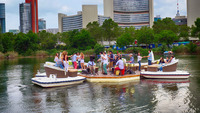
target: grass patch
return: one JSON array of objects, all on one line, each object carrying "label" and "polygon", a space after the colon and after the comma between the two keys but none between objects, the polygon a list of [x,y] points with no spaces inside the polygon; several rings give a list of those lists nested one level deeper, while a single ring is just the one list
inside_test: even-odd
[{"label": "grass patch", "polygon": [[1,51],[0,53],[0,59],[3,59],[4,57],[4,55]]},{"label": "grass patch", "polygon": [[37,51],[36,52],[36,57],[47,57],[48,55],[49,54],[45,51],[41,50]]},{"label": "grass patch", "polygon": [[10,58],[8,59],[12,59],[18,57],[18,53],[13,51],[11,51],[6,53],[5,52],[5,57]]}]

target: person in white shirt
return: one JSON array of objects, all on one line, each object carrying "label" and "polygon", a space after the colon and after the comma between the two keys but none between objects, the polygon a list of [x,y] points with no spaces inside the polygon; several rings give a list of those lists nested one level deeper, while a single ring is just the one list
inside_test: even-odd
[{"label": "person in white shirt", "polygon": [[104,73],[102,74],[107,75],[107,68],[106,68],[108,64],[108,57],[106,53],[107,52],[103,52],[102,61],[103,59],[103,67]]},{"label": "person in white shirt", "polygon": [[100,67],[103,75],[104,71],[103,70],[103,61],[102,56],[103,58],[103,52],[98,53],[100,54],[100,58],[97,60],[102,62],[100,62]]},{"label": "person in white shirt", "polygon": [[78,51],[77,55],[78,65],[79,70],[81,67],[81,57]]},{"label": "person in white shirt", "polygon": [[118,62],[117,60],[116,66],[119,66],[115,68],[114,75],[116,72],[116,70],[123,70],[124,68],[124,63],[121,58],[120,56]]},{"label": "person in white shirt", "polygon": [[141,71],[141,61],[143,57],[139,55],[141,54],[139,53],[138,52],[137,60],[139,64],[139,71]]},{"label": "person in white shirt", "polygon": [[175,62],[175,57],[172,55],[169,61],[169,63]]},{"label": "person in white shirt", "polygon": [[95,66],[96,64],[94,62],[94,56],[90,56],[90,60],[87,65],[87,66],[90,70],[91,74],[95,74]]}]

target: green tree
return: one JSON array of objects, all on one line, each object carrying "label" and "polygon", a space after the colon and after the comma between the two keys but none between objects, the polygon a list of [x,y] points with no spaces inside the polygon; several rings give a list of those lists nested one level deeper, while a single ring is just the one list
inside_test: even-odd
[{"label": "green tree", "polygon": [[0,52],[3,52],[4,50],[2,42],[2,37],[3,39],[2,33],[0,33]]},{"label": "green tree", "polygon": [[190,27],[189,27],[186,25],[182,25],[178,27],[179,29],[179,36],[178,34],[179,38],[183,38],[184,40],[188,40],[189,35]]},{"label": "green tree", "polygon": [[119,37],[117,39],[117,46],[121,47],[133,44],[134,40],[134,39],[131,35],[130,33],[124,33]]},{"label": "green tree", "polygon": [[173,31],[169,30],[165,30],[161,31],[158,35],[157,33],[155,37],[157,38],[159,44],[160,43],[171,44],[175,41],[178,41],[178,37],[177,36]]},{"label": "green tree", "polygon": [[146,44],[146,48],[148,43],[149,44],[150,44],[154,42],[154,33],[152,29],[148,27],[144,26],[146,27],[142,27],[141,29],[137,30],[135,35],[136,35],[137,40],[138,44]]},{"label": "green tree", "polygon": [[178,32],[178,26],[174,24],[176,23],[170,18],[164,18],[166,19],[159,20],[155,22],[154,21],[153,29],[155,34],[159,34],[161,31],[166,30],[170,30],[177,34]]},{"label": "green tree", "polygon": [[26,34],[19,32],[21,33],[17,34],[14,44],[14,48],[16,52],[17,51],[19,54],[26,55],[31,55],[32,53],[33,52],[37,50],[38,46],[38,36],[34,33],[31,31],[30,31]]},{"label": "green tree", "polygon": [[66,47],[70,47],[69,35],[68,37],[69,33],[70,32],[63,32],[61,35],[61,42],[64,42],[66,45]]},{"label": "green tree", "polygon": [[96,45],[94,47],[95,54],[98,55],[99,53],[104,51],[105,50],[104,46],[103,46],[100,44],[96,43]]},{"label": "green tree", "polygon": [[89,32],[90,31],[88,31],[84,29],[83,28],[80,32],[77,30],[70,31],[68,34],[69,38],[68,36],[70,43],[70,47],[75,48],[81,50],[86,50],[94,48],[94,46],[96,43],[95,39],[92,37],[91,36]]},{"label": "green tree", "polygon": [[55,35],[52,33],[47,32],[43,30],[44,31],[39,32],[38,34],[40,46],[40,49],[44,50],[48,50],[56,48],[55,47],[57,42],[57,38],[56,35]]},{"label": "green tree", "polygon": [[194,36],[199,37],[200,40],[200,19],[200,18],[197,18],[195,22],[195,25],[192,26],[192,31],[191,32],[192,36]]},{"label": "green tree", "polygon": [[131,26],[132,27],[127,28],[129,27],[125,27],[124,30],[125,33],[130,33],[133,38],[135,34],[136,29],[135,31],[135,27]]},{"label": "green tree", "polygon": [[7,33],[2,34],[2,43],[4,50],[3,52],[5,53],[9,51],[13,51],[14,49],[14,41],[15,35],[12,33],[9,32]]},{"label": "green tree", "polygon": [[110,41],[111,41],[116,38],[119,34],[120,28],[119,28],[117,23],[116,23],[111,19],[107,19],[109,20],[105,20],[103,23],[102,28],[103,35],[105,39],[109,41],[109,45],[110,45]]},{"label": "green tree", "polygon": [[92,22],[91,24],[91,22],[87,24],[89,25],[86,26],[86,28],[90,33],[93,38],[97,41],[101,41],[102,45],[103,43],[102,30],[102,29],[98,22],[96,21]]},{"label": "green tree", "polygon": [[35,51],[37,51],[39,46],[39,39],[37,34],[32,32],[33,31],[30,31],[26,34],[29,40],[29,46],[30,50]]}]

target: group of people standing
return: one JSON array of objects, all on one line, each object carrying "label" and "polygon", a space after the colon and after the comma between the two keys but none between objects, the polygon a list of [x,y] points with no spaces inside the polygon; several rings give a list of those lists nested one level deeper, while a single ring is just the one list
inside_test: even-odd
[{"label": "group of people standing", "polygon": [[[122,54],[121,54],[118,52],[115,56],[112,51],[109,51],[109,52],[107,55],[106,52],[100,52],[100,59],[99,57],[98,61],[101,61],[100,66],[101,66],[102,74],[107,75],[107,66],[109,67],[109,71],[112,71],[112,68],[115,67],[114,70],[114,71],[119,70],[123,70],[125,68],[124,65],[124,61],[122,59]],[[131,61],[127,61],[129,62],[127,63],[134,64],[134,59],[133,54],[129,54],[130,60]],[[140,65],[139,69],[140,71],[142,56],[141,58],[140,53],[138,53],[138,62]]]},{"label": "group of people standing", "polygon": [[[78,69],[82,69],[86,68],[84,66],[84,55],[81,51],[81,54],[77,53],[75,53],[72,55],[68,56],[68,52],[67,51],[63,51],[60,56],[59,53],[56,53],[54,60],[54,61],[56,64],[55,66],[59,67],[63,69],[67,70],[69,65],[68,58],[70,57],[72,60],[72,62],[74,69],[80,68]],[[76,60],[77,61],[78,59],[78,66],[77,64]]]},{"label": "group of people standing", "polygon": [[[109,71],[112,71],[112,68],[115,67],[114,70],[122,70],[125,68],[124,65],[124,61],[122,61],[122,54],[121,54],[118,52],[115,56],[112,51],[107,52],[109,53],[104,52],[100,52],[100,58],[96,61],[100,62],[100,66],[102,71],[102,74],[107,75],[107,67],[109,67]],[[63,51],[59,58],[59,53],[56,53],[56,55],[54,61],[56,62],[56,66],[61,68],[67,70],[69,65],[68,58],[71,58],[74,69],[85,69],[84,60],[84,55],[81,51],[80,55],[79,53],[75,53],[72,55],[68,56],[68,55],[67,51]],[[152,65],[152,61],[154,56],[153,55],[153,54],[150,49],[148,52],[149,53],[148,56],[141,56],[139,52],[137,55],[137,61],[139,65],[139,71],[141,71],[141,62],[142,58],[148,58],[148,65]],[[94,56],[90,56],[90,61],[88,62],[87,67],[91,70],[92,74],[94,74],[95,68],[94,68],[96,64],[95,63],[95,58]],[[170,56],[172,57],[169,59],[167,57],[165,61],[162,56],[160,59],[160,63],[168,63],[173,61],[174,60],[174,56]],[[133,54],[129,54],[130,59],[131,60],[126,63],[134,64],[134,58]],[[78,65],[77,63],[78,60]]]}]

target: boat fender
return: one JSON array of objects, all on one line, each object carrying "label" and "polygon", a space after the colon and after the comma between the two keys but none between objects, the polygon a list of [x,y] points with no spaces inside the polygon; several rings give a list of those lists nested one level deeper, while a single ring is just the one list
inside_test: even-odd
[{"label": "boat fender", "polygon": [[40,72],[41,71],[37,70],[37,74],[40,74]]},{"label": "boat fender", "polygon": [[54,77],[53,76],[51,73],[49,76],[50,79]]}]

